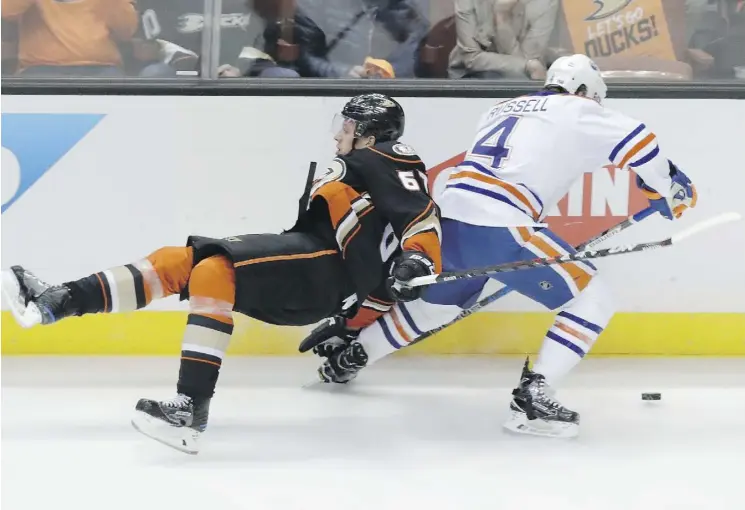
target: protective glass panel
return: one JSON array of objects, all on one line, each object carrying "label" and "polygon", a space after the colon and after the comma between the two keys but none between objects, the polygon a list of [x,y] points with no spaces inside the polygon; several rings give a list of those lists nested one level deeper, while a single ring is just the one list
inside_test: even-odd
[{"label": "protective glass panel", "polygon": [[549,65],[563,54],[584,53],[596,60],[606,79],[648,83],[722,80],[745,83],[745,0],[257,0],[124,0],[80,0],[72,3],[56,0],[5,0],[2,7],[3,75],[38,77],[126,77],[176,78],[184,77],[251,79],[256,78],[301,78],[399,79],[404,78],[477,79],[542,83]]},{"label": "protective glass panel", "polygon": [[44,78],[62,79],[143,77],[165,79],[182,76],[195,77],[199,75],[202,41],[205,25],[205,0],[82,0],[73,2],[54,0],[8,0],[3,2],[2,48],[3,74],[37,79]]}]

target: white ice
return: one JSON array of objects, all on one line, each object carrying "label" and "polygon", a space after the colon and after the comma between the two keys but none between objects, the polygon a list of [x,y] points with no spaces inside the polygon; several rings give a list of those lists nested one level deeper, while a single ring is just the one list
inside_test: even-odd
[{"label": "white ice", "polygon": [[[589,509],[594,510],[745,509],[745,359],[586,359],[558,393],[563,402],[583,415],[580,437],[572,441],[509,435],[500,428],[523,360],[516,358],[404,358],[388,360],[366,370],[352,386],[331,392],[300,388],[313,377],[315,362],[311,356],[299,358],[227,358],[212,407],[210,425],[199,455],[190,457],[138,435],[129,424],[130,413],[138,397],[171,397],[174,389],[179,360],[155,358],[41,358],[5,357],[2,361],[2,509],[14,510],[71,509],[78,510],[392,509],[413,510]],[[642,391],[661,391],[661,402],[642,402]]]}]

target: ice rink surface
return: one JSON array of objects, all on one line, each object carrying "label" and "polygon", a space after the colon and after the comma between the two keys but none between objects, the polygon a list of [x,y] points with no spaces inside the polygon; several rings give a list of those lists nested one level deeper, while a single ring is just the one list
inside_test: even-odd
[{"label": "ice rink surface", "polygon": [[[189,456],[148,440],[131,429],[128,418],[138,397],[172,397],[179,360],[154,358],[37,358],[5,357],[2,361],[2,509],[14,510],[71,509],[77,510],[204,509],[224,510],[303,509],[455,509],[646,510],[691,509],[724,510],[745,509],[745,359],[586,359],[557,395],[583,416],[580,437],[572,441],[509,435],[500,428],[523,361],[518,358],[405,358],[388,360],[366,370],[352,386],[332,392],[300,388],[314,377],[315,359],[307,358],[227,358],[212,407],[210,425],[199,455]],[[661,402],[642,402],[642,391],[662,391]]]}]

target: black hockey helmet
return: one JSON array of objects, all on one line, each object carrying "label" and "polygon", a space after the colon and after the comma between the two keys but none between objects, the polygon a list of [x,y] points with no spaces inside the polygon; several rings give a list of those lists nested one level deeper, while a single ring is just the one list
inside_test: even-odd
[{"label": "black hockey helmet", "polygon": [[368,93],[356,96],[349,100],[342,109],[341,117],[355,121],[355,137],[374,136],[377,142],[396,141],[403,135],[405,123],[405,112],[399,103],[387,95],[376,93]]}]

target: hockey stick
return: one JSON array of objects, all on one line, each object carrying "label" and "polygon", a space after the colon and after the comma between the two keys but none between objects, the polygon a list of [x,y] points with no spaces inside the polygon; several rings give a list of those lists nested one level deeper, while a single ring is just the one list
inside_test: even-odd
[{"label": "hockey stick", "polygon": [[[613,236],[655,213],[656,209],[649,207],[629,217],[622,222],[602,232],[596,236],[577,246],[575,250],[582,250],[588,247],[595,246]],[[459,313],[454,319],[447,323],[425,333],[412,341],[411,344],[418,342],[442,330],[482,309],[508,294],[513,290],[508,287],[503,287],[502,289],[480,300],[470,307]],[[308,351],[326,340],[320,336],[314,339],[312,334],[303,340],[299,347],[299,351],[303,353]],[[326,327],[332,325],[336,318],[332,317],[325,320],[333,322],[331,324],[327,323],[321,327]]]},{"label": "hockey stick", "polygon": [[737,212],[728,212],[702,221],[670,237],[659,241],[612,247],[598,250],[585,250],[563,256],[546,258],[538,258],[501,264],[457,272],[446,272],[434,275],[418,277],[406,282],[396,282],[402,287],[417,287],[483,276],[487,276],[491,274],[509,272],[570,262],[587,260],[644,251],[661,248],[677,244],[685,239],[720,225],[739,220],[743,217]]},{"label": "hockey stick", "polygon": [[299,207],[298,218],[307,210],[309,204],[310,194],[315,174],[317,163],[313,161],[310,163],[306,180],[306,182],[303,194],[299,200]]},{"label": "hockey stick", "polygon": [[[425,332],[410,343],[410,345],[421,341],[431,336],[461,320],[477,312],[495,302],[510,293],[513,289],[509,287],[504,287],[496,292],[478,301],[470,307],[463,310],[453,319],[447,323]],[[654,214],[658,211],[651,207],[649,207],[629,217],[620,223],[602,232],[594,237],[575,247],[576,251],[581,251],[599,244]]]}]

